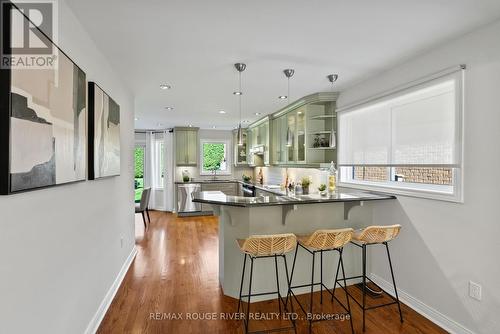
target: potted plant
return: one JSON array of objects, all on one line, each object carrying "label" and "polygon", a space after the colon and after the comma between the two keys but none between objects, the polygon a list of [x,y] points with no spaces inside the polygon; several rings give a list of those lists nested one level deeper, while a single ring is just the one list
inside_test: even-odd
[{"label": "potted plant", "polygon": [[252,177],[245,174],[243,174],[242,177],[243,181],[247,183],[251,181]]},{"label": "potted plant", "polygon": [[183,182],[189,182],[190,180],[190,176],[188,171],[186,170],[185,169],[182,173],[182,176]]},{"label": "potted plant", "polygon": [[326,188],[326,184],[321,184],[318,188],[319,191],[321,196],[326,196],[327,194]]},{"label": "potted plant", "polygon": [[304,177],[301,179],[301,183],[303,194],[305,195],[309,194],[309,187],[311,183],[311,181],[309,177]]}]

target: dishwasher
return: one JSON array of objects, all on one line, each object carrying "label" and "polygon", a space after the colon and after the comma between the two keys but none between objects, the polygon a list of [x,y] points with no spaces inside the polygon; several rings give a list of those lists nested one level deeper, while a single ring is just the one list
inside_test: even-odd
[{"label": "dishwasher", "polygon": [[189,183],[187,184],[177,184],[177,209],[178,215],[182,216],[195,215],[201,212],[201,203],[196,203],[192,201],[192,194],[196,192],[201,192],[201,184],[193,183]]}]

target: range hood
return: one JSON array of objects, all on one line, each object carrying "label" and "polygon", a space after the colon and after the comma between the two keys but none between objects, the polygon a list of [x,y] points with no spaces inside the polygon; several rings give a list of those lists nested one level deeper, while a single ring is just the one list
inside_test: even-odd
[{"label": "range hood", "polygon": [[250,153],[256,155],[262,155],[263,157],[265,150],[265,145],[261,145],[257,146],[254,146],[254,147],[250,149]]}]

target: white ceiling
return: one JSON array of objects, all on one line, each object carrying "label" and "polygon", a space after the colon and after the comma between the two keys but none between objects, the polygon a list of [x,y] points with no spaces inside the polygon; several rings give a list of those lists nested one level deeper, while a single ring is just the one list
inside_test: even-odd
[{"label": "white ceiling", "polygon": [[[279,0],[216,0],[176,1],[154,0],[66,0],[96,43],[136,96],[136,129],[191,125],[207,128],[231,129],[238,123],[237,98],[231,93],[237,89],[237,73],[233,66],[234,62],[246,62],[247,68],[243,75],[243,118],[252,121],[260,117],[255,112],[266,114],[273,112],[286,104],[286,100],[278,100],[278,96],[286,94],[286,80],[281,70],[293,67],[296,72],[291,81],[291,98],[295,99],[314,92],[330,90],[330,86],[325,76],[331,73],[340,74],[335,90],[341,90],[431,47],[492,21],[500,16],[500,0],[494,0]],[[159,90],[160,83],[172,84],[172,90]],[[166,106],[174,106],[173,112],[165,110]],[[219,110],[227,111],[226,115],[218,114]]]}]

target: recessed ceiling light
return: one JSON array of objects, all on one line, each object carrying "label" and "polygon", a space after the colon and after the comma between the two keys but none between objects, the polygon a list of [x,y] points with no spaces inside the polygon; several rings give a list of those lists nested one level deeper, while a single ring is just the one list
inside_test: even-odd
[{"label": "recessed ceiling light", "polygon": [[235,95],[240,95],[244,94],[240,91],[236,91],[232,93]]},{"label": "recessed ceiling light", "polygon": [[300,115],[303,113],[300,111],[297,113]]},{"label": "recessed ceiling light", "polygon": [[212,126],[213,129],[217,129],[216,128],[215,124],[214,126]]},{"label": "recessed ceiling light", "polygon": [[135,116],[134,120],[137,121],[140,119],[136,117]]},{"label": "recessed ceiling light", "polygon": [[220,110],[219,113],[222,114],[226,114],[226,111],[222,110]]},{"label": "recessed ceiling light", "polygon": [[170,111],[174,109],[174,107],[173,107],[168,106],[164,108],[169,111]]},{"label": "recessed ceiling light", "polygon": [[258,116],[262,114],[260,112],[256,112],[255,115]]},{"label": "recessed ceiling light", "polygon": [[285,99],[288,97],[283,95],[278,97],[280,99]]},{"label": "recessed ceiling light", "polygon": [[193,127],[193,125],[191,124],[189,124],[188,127]]},{"label": "recessed ceiling light", "polygon": [[167,84],[160,84],[160,89],[165,90],[171,89],[172,87],[171,85]]}]

